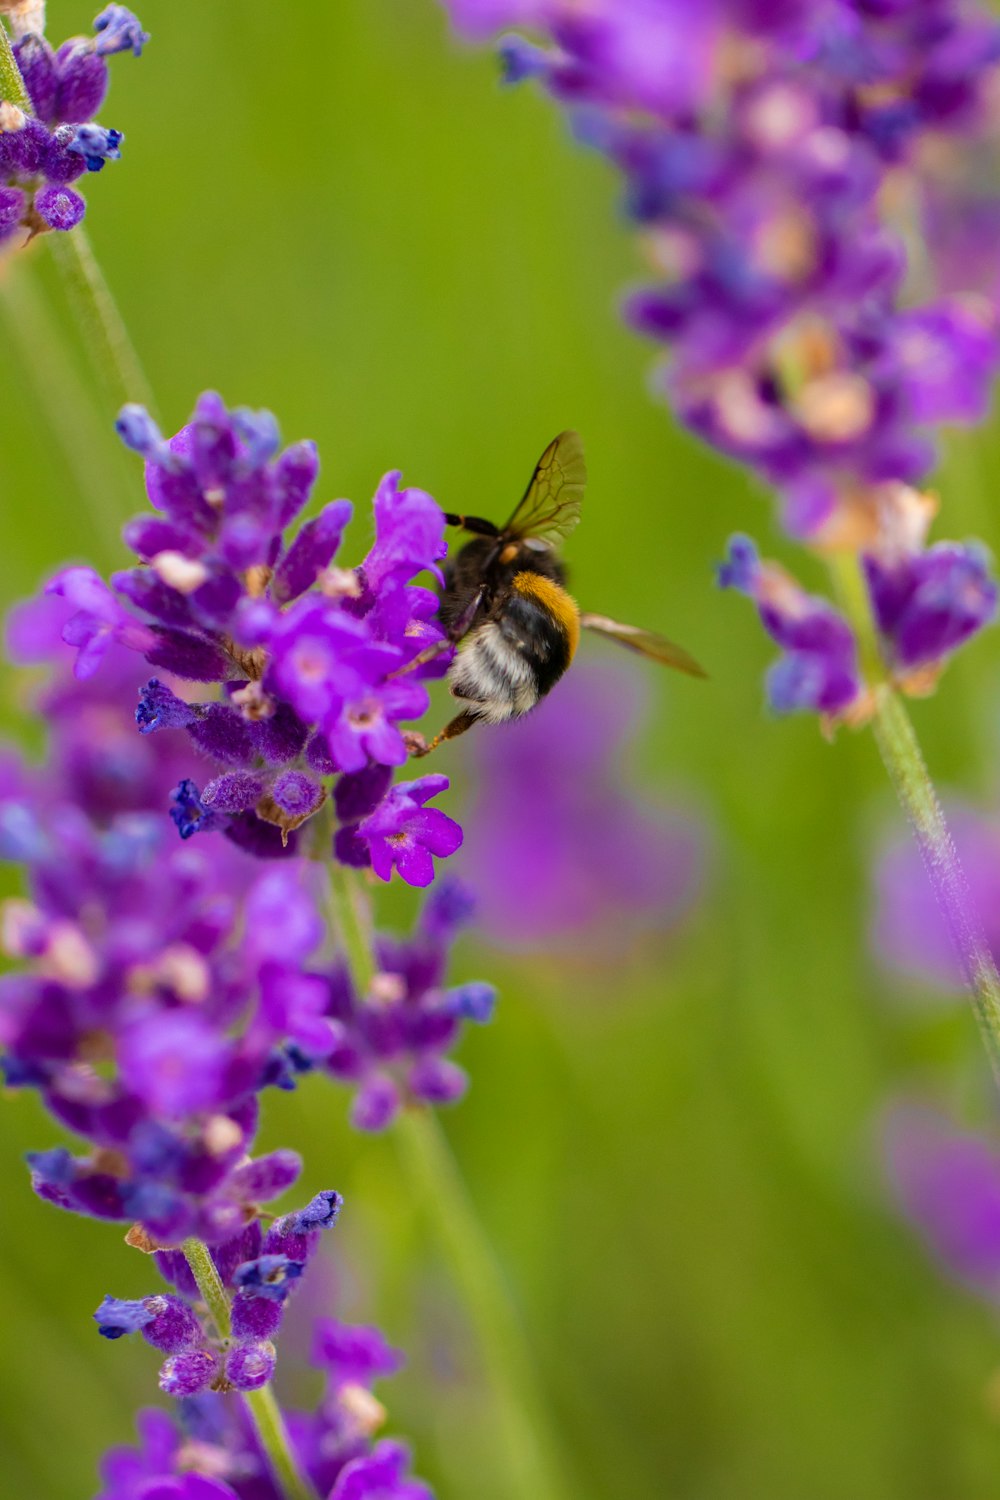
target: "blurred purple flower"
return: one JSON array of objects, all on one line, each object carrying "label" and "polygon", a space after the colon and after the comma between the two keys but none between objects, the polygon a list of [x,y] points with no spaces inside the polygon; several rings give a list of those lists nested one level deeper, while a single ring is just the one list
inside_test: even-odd
[{"label": "blurred purple flower", "polygon": [[941,543],[887,565],[869,554],[864,561],[879,630],[891,645],[893,660],[902,670],[937,664],[997,616],[997,589],[985,552],[977,546]]},{"label": "blurred purple flower", "polygon": [[886,1117],[884,1132],[884,1153],[890,1182],[900,1208],[913,1223],[945,1270],[995,1303],[1000,1300],[1000,1152],[978,1135],[958,1130],[949,1120],[925,1106],[906,1101],[895,1104]]},{"label": "blurred purple flower", "polygon": [[848,712],[862,692],[854,636],[846,620],[825,601],[808,594],[777,564],[761,561],[751,540],[740,535],[730,540],[727,559],[718,570],[719,585],[744,593],[756,603],[765,630],[785,652],[766,677],[769,705],[778,712],[808,710],[836,718]]},{"label": "blurred purple flower", "polygon": [[[873,944],[882,961],[902,974],[957,993],[964,985],[953,945],[916,846],[907,838],[893,838],[882,845],[875,864],[875,905],[872,923]],[[948,820],[971,890],[973,906],[984,919],[987,940],[996,960],[1000,963],[1000,826],[972,807],[959,805],[948,807]]]},{"label": "blurred purple flower", "polygon": [[[683,419],[711,443],[756,468],[789,495],[824,478],[838,489],[922,478],[934,459],[926,428],[941,421],[979,421],[999,358],[996,309],[969,295],[978,285],[935,286],[916,309],[899,303],[907,256],[881,190],[890,174],[906,174],[919,210],[932,201],[942,159],[992,135],[991,99],[1000,55],[1000,25],[974,5],[938,0],[931,6],[864,6],[852,0],[787,0],[779,5],[719,3],[692,9],[676,0],[538,0],[532,4],[444,0],[460,30],[474,40],[517,24],[534,30],[543,45],[507,35],[500,48],[508,79],[535,78],[568,110],[578,138],[609,156],[626,181],[626,212],[641,228],[659,283],[629,299],[625,316],[640,330],[672,347],[662,383]],[[831,509],[800,512],[793,526],[811,534],[831,524]],[[938,153],[920,150],[932,138]]]},{"label": "blurred purple flower", "polygon": [[663,931],[681,919],[699,892],[706,832],[696,816],[631,791],[622,765],[629,743],[637,736],[643,709],[642,676],[624,664],[578,665],[556,693],[525,719],[481,737],[474,751],[473,799],[463,864],[477,895],[477,922],[494,943],[518,949],[557,948],[619,955],[641,929]]},{"label": "blurred purple flower", "polygon": [[324,991],[322,1047],[314,1049],[302,1038],[285,1048],[284,1065],[291,1078],[319,1067],[354,1090],[350,1120],[357,1129],[375,1132],[387,1127],[406,1103],[448,1104],[463,1096],[468,1082],[465,1072],[447,1057],[468,1022],[485,1025],[492,1017],[496,997],[493,987],[478,980],[448,987],[446,981],[450,949],[460,928],[470,920],[474,905],[467,892],[448,879],[430,892],[411,935],[403,939],[376,933],[374,951],[377,968],[369,994],[358,994],[345,968],[339,963],[315,975]]},{"label": "blurred purple flower", "polygon": [[[504,26],[524,26],[498,43],[507,80],[533,80],[567,111],[576,139],[607,156],[624,181],[624,211],[637,227],[655,279],[626,298],[624,318],[669,351],[655,381],[686,426],[777,488],[784,525],[793,538],[819,548],[864,554],[896,682],[906,691],[927,693],[946,657],[994,616],[996,588],[980,551],[948,542],[895,555],[886,519],[898,490],[921,483],[934,467],[937,428],[983,421],[1000,361],[1000,195],[986,165],[996,157],[1000,22],[975,0],[892,3],[721,0],[695,7],[672,0],[539,0],[521,5],[494,0],[443,0],[461,34],[480,41]],[[805,646],[785,640],[791,620],[764,622],[788,653],[769,675],[768,693],[774,707],[839,714],[853,704],[858,669],[845,622],[815,600],[790,633],[814,638]]]}]

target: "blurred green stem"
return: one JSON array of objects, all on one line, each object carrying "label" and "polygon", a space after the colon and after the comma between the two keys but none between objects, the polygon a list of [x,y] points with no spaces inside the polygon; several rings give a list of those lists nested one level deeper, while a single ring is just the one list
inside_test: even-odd
[{"label": "blurred green stem", "polygon": [[355,873],[334,859],[329,865],[330,893],[330,907],[336,934],[340,939],[354,986],[360,997],[369,993],[375,972],[375,963],[372,948],[373,935],[369,904]]},{"label": "blurred green stem", "polygon": [[0,21],[0,99],[11,103],[28,113],[32,113],[30,99],[14,55],[9,35],[2,21]]},{"label": "blurred green stem", "polygon": [[[18,352],[18,365],[34,389],[40,408],[44,409],[78,494],[103,542],[117,552],[121,521],[128,512],[125,478],[116,444],[101,437],[89,390],[63,348],[63,334],[52,315],[47,301],[37,287],[29,255],[16,265],[0,269],[0,295],[5,319]],[[111,498],[121,489],[121,507]]]},{"label": "blurred green stem", "polygon": [[128,402],[139,402],[154,414],[155,408],[152,392],[122,317],[82,224],[67,232],[52,232],[45,237],[62,278],[89,356],[116,412]]},{"label": "blurred green stem", "polygon": [[857,556],[843,554],[831,563],[842,604],[858,636],[863,670],[874,697],[873,730],[878,748],[901,804],[910,821],[928,875],[944,917],[968,987],[995,1077],[1000,1085],[1000,979],[962,865],[906,709],[888,677],[882,657],[865,581]]},{"label": "blurred green stem", "polygon": [[[494,1398],[500,1463],[508,1477],[508,1494],[530,1500],[567,1500],[571,1490],[561,1475],[521,1321],[509,1285],[474,1206],[437,1116],[424,1106],[412,1105],[402,1111],[394,1128],[407,1180],[424,1213],[433,1223],[478,1340]],[[330,902],[335,928],[341,940],[357,993],[368,994],[375,971],[367,898],[356,873],[335,863],[331,869]]]},{"label": "blurred green stem", "polygon": [[496,1403],[495,1416],[499,1445],[509,1478],[509,1496],[563,1500],[571,1493],[560,1473],[546,1415],[521,1323],[503,1270],[486,1235],[437,1116],[427,1107],[413,1106],[400,1113],[395,1129],[404,1169],[425,1214],[433,1221],[479,1342]]},{"label": "blurred green stem", "polygon": [[[272,1469],[284,1500],[316,1500],[315,1493],[298,1468],[279,1407],[270,1384],[258,1390],[241,1393],[250,1412],[261,1448]],[[207,1246],[198,1239],[190,1238],[183,1242],[183,1251],[202,1298],[206,1304],[221,1340],[228,1341],[231,1335],[230,1305],[226,1291]]]}]

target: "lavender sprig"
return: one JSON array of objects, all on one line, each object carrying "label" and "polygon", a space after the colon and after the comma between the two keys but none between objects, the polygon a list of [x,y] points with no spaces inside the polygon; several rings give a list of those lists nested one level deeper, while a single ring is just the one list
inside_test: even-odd
[{"label": "lavender sprig", "polygon": [[[374,1129],[395,1113],[412,1158],[409,1176],[429,1203],[469,1304],[497,1401],[504,1456],[518,1490],[560,1497],[532,1372],[502,1276],[426,1104],[456,1096],[463,1078],[444,1056],[464,1020],[484,1021],[493,1003],[488,985],[442,988],[447,947],[468,903],[445,885],[435,892],[408,940],[375,937],[355,865],[370,813],[386,800],[391,768],[370,757],[397,755],[391,734],[367,743],[371,720],[349,728],[339,753],[353,758],[360,728],[365,769],[340,772],[326,743],[306,767],[297,765],[311,732],[291,706],[270,698],[264,648],[249,679],[235,655],[278,639],[282,692],[293,692],[301,712],[323,715],[326,736],[339,727],[345,701],[329,688],[370,667],[376,691],[384,668],[415,651],[434,627],[424,594],[408,582],[416,564],[439,557],[441,517],[428,496],[383,485],[375,543],[358,571],[327,571],[344,518],[342,503],[330,507],[333,536],[320,515],[290,540],[275,523],[305,505],[317,468],[308,444],[278,453],[277,429],[266,414],[229,413],[213,397],[169,456],[145,414],[129,413],[127,435],[153,447],[148,481],[161,506],[129,531],[154,565],[118,576],[118,598],[88,569],[71,569],[45,594],[14,613],[10,649],[19,660],[58,662],[42,701],[52,731],[49,762],[40,772],[12,760],[0,766],[0,850],[30,868],[34,899],[7,907],[6,942],[23,966],[0,982],[0,1028],[9,1085],[38,1088],[60,1119],[93,1142],[92,1156],[75,1160],[63,1147],[31,1158],[36,1191],[57,1205],[108,1218],[135,1218],[152,1246],[184,1237],[195,1260],[250,1262],[242,1292],[266,1285],[276,1270],[242,1240],[247,1214],[291,1185],[300,1167],[295,1153],[280,1150],[248,1162],[261,1088],[291,1084],[298,1072],[320,1067],[359,1086],[356,1123]],[[337,775],[333,796],[315,809],[302,853],[319,854],[333,866],[335,926],[354,969],[350,981],[324,952],[311,863],[283,852],[278,828],[269,842],[280,863],[264,865],[217,833],[185,841],[164,813],[171,784],[181,830],[209,816],[239,830],[240,815],[207,805],[176,778],[194,746],[234,766],[216,778],[235,795],[245,778],[263,777],[277,800],[282,777]],[[219,703],[204,699],[205,683],[185,699],[161,677],[145,683],[135,724],[125,708],[143,654],[173,652],[156,670],[240,669]],[[220,1355],[170,1303],[183,1337],[164,1378],[171,1389],[215,1379]],[[250,1389],[268,1371],[266,1351],[251,1350],[223,1373],[263,1407],[257,1420],[275,1427],[268,1396]],[[410,1493],[395,1450],[370,1460],[372,1485],[383,1468],[402,1497]],[[147,1327],[146,1303],[107,1310],[106,1315]],[[250,616],[255,637],[241,648],[227,631]],[[333,589],[301,604],[321,572]],[[334,808],[340,824],[335,862],[331,827]],[[309,628],[288,631],[286,609]],[[317,651],[324,662],[319,679],[309,668]]]},{"label": "lavender sprig", "polygon": [[906,709],[886,676],[863,578],[853,559],[841,558],[835,566],[845,610],[858,635],[874,696],[873,728],[877,746],[901,804],[911,824],[927,876],[933,888],[971,997],[994,1075],[1000,1085],[1000,978],[964,869]]},{"label": "lavender sprig", "polygon": [[[268,1381],[262,1387],[247,1392],[245,1398],[254,1417],[257,1431],[285,1500],[314,1500],[314,1494],[297,1463],[281,1412]],[[208,1308],[220,1339],[229,1341],[232,1331],[231,1307],[215,1262],[203,1244],[194,1238],[184,1243],[184,1255],[199,1291]]]},{"label": "lavender sprig", "polygon": [[[117,1338],[135,1330],[159,1350],[173,1349],[164,1366],[169,1392],[180,1397],[173,1416],[145,1411],[140,1417],[141,1451],[115,1449],[105,1458],[100,1500],[139,1500],[155,1488],[183,1500],[358,1500],[433,1500],[429,1487],[408,1476],[408,1451],[398,1440],[373,1441],[387,1414],[370,1388],[375,1381],[398,1372],[404,1360],[376,1328],[318,1318],[314,1324],[311,1363],[325,1373],[325,1388],[315,1412],[293,1412],[287,1421],[278,1406],[268,1379],[273,1357],[270,1335],[280,1318],[283,1303],[313,1251],[316,1234],[329,1222],[329,1195],[322,1195],[304,1210],[279,1220],[267,1233],[288,1252],[235,1266],[191,1240],[172,1260],[187,1274],[189,1299],[170,1294],[129,1301],[105,1300],[94,1316],[104,1337]],[[211,1390],[191,1389],[213,1357],[209,1340],[201,1351],[192,1345],[195,1336],[203,1334],[206,1306],[212,1320],[211,1340],[225,1358],[225,1375]],[[228,1283],[241,1285],[231,1300],[220,1270],[223,1265]]]},{"label": "lavender sprig", "polygon": [[[632,0],[445,0],[459,30],[479,41],[506,24],[533,29],[539,42],[512,33],[499,43],[507,80],[533,79],[568,112],[577,138],[605,155],[623,176],[626,214],[639,229],[657,281],[627,299],[626,320],[670,350],[656,381],[681,420],[717,450],[760,474],[778,493],[785,530],[829,561],[840,583],[842,610],[809,593],[741,537],[733,541],[719,581],[749,595],[782,654],[768,674],[768,700],[775,710],[817,712],[826,725],[872,723],[883,761],[911,823],[962,965],[995,1071],[1000,1079],[1000,985],[961,868],[899,694],[931,693],[951,655],[997,615],[997,590],[986,554],[977,544],[926,543],[935,503],[916,488],[933,468],[937,428],[982,421],[1000,361],[996,236],[983,231],[1000,207],[973,177],[977,149],[996,147],[995,91],[1000,65],[1000,26],[986,8],[953,0],[887,6],[860,0],[766,6],[729,3],[699,8]],[[924,236],[919,256],[909,253],[915,227]]]},{"label": "lavender sprig", "polygon": [[[121,133],[87,122],[103,97],[107,81],[105,57],[126,50],[138,57],[149,38],[132,12],[120,5],[108,4],[95,20],[95,38],[69,41],[54,55],[44,38],[44,0],[40,3],[5,6],[16,25],[17,46],[12,49],[6,29],[0,25],[0,243],[14,235],[24,220],[34,235],[46,229],[61,231],[47,236],[80,328],[87,354],[115,409],[126,401],[140,401],[153,408],[151,390],[119,310],[82,225],[84,201],[66,185],[85,170],[96,171],[120,155]],[[29,206],[19,182],[27,170],[47,174],[50,182]],[[45,351],[30,347],[31,356],[40,361]],[[43,376],[39,384],[48,397],[49,385]],[[62,417],[56,411],[53,424],[58,428]]]}]

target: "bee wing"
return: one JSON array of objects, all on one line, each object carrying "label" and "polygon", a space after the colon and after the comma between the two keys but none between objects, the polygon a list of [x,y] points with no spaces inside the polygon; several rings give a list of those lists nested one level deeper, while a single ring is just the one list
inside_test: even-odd
[{"label": "bee wing", "polygon": [[583,612],[579,618],[583,627],[616,641],[627,648],[659,663],[673,668],[695,677],[704,678],[708,675],[696,660],[683,648],[657,634],[595,614]]},{"label": "bee wing", "polygon": [[551,543],[564,539],[579,522],[587,474],[582,442],[579,434],[573,431],[564,431],[552,441],[539,459],[526,492],[501,533],[507,539],[531,538]]}]

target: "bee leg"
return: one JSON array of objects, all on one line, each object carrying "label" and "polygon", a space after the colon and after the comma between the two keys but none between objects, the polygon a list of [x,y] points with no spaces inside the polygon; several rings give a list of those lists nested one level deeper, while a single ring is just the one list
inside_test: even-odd
[{"label": "bee leg", "polygon": [[394,680],[411,672],[434,659],[453,647],[455,643],[448,637],[425,648],[407,663],[387,674],[387,680]]},{"label": "bee leg", "polygon": [[410,661],[401,667],[388,674],[388,679],[393,680],[411,672],[455,646],[468,632],[482,601],[486,587],[480,586],[467,606],[449,628],[445,638],[425,648]]},{"label": "bee leg", "polygon": [[444,517],[446,524],[463,529],[470,533],[495,538],[501,535],[500,529],[491,521],[476,517],[460,515],[455,513],[445,513]]},{"label": "bee leg", "polygon": [[403,737],[411,757],[419,758],[428,754],[444,741],[453,739],[465,733],[477,722],[479,715],[472,711],[463,711],[446,725],[431,741],[427,742],[419,732],[413,731],[405,732]]}]

